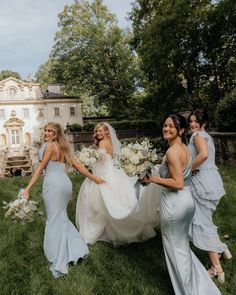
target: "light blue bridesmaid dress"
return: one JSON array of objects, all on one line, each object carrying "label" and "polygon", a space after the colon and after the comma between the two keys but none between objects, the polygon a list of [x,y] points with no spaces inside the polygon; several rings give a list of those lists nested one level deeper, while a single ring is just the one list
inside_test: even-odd
[{"label": "light blue bridesmaid dress", "polygon": [[[76,264],[79,258],[87,257],[88,253],[88,247],[78,231],[68,218],[66,210],[72,191],[72,184],[65,171],[65,163],[58,161],[51,161],[50,159],[45,169],[45,173],[43,185],[43,196],[47,217],[44,239],[44,253],[50,265],[50,269],[54,277],[57,278],[68,273],[69,263]],[[39,160],[41,160],[46,146],[44,143],[39,151]]]},{"label": "light blue bridesmaid dress", "polygon": [[189,149],[193,159],[197,156],[198,152],[195,146],[193,139],[196,136],[201,136],[207,140],[208,152],[208,158],[197,168],[198,172],[191,177],[190,187],[194,198],[195,206],[195,214],[191,225],[189,234],[195,246],[202,250],[215,252],[218,253],[222,253],[226,250],[227,246],[226,244],[221,242],[217,230],[217,228],[213,222],[212,217],[213,213],[221,198],[225,193],[221,177],[215,164],[215,148],[213,139],[206,131],[199,131],[192,134],[189,144]]},{"label": "light blue bridesmaid dress", "polygon": [[[162,188],[161,205],[161,228],[164,251],[168,269],[174,290],[176,295],[219,295],[220,292],[212,280],[204,267],[190,249],[188,232],[189,230],[189,226],[194,214],[194,201],[189,186],[191,171],[191,163],[189,163],[183,172],[185,184],[183,190],[177,190],[166,188]],[[161,165],[159,170],[161,177],[169,178],[167,163],[164,161]]]}]

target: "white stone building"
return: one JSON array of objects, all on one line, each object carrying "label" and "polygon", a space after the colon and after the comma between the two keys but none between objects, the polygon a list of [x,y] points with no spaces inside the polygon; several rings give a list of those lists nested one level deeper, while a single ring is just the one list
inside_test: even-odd
[{"label": "white stone building", "polygon": [[60,94],[60,87],[55,85],[49,86],[48,90],[43,93],[39,84],[32,81],[27,82],[10,77],[0,82],[0,150],[7,150],[8,154],[13,155],[19,155],[22,151],[28,147],[36,146],[41,141],[43,132],[43,126],[48,122],[53,121],[61,124],[64,129],[66,129],[67,124],[73,124],[75,123],[83,125],[81,106],[82,101],[77,97]]}]

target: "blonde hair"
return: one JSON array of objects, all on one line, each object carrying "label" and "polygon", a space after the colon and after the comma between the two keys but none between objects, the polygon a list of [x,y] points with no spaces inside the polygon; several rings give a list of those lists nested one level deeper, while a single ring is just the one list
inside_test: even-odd
[{"label": "blonde hair", "polygon": [[94,143],[97,147],[99,145],[99,141],[96,135],[97,129],[101,127],[108,132],[108,137],[109,135],[109,129],[108,127],[105,123],[101,122],[103,123],[98,123],[95,127],[93,133],[94,133],[93,135]]},{"label": "blonde hair", "polygon": [[53,140],[54,141],[58,143],[61,149],[61,150],[65,157],[67,163],[71,165],[72,165],[72,158],[73,160],[72,152],[68,139],[67,139],[63,130],[60,124],[58,123],[53,122],[49,122],[44,126],[44,130],[48,127],[52,129],[54,133]]}]

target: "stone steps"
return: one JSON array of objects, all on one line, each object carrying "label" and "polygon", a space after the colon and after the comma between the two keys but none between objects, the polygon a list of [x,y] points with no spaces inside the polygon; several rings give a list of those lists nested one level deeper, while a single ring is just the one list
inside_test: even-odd
[{"label": "stone steps", "polygon": [[33,172],[32,166],[32,162],[30,158],[28,153],[23,154],[25,155],[18,155],[14,156],[10,155],[11,156],[6,156],[6,162],[4,175],[7,176],[19,176],[23,174],[24,175],[31,175]]}]

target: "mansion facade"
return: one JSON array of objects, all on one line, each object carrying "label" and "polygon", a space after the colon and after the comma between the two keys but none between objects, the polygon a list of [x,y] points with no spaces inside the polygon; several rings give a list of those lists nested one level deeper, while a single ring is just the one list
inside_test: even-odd
[{"label": "mansion facade", "polygon": [[19,172],[23,175],[30,175],[34,170],[35,165],[38,161],[37,155],[39,146],[43,140],[44,127],[47,122],[56,122],[60,124],[64,130],[71,124],[78,124],[83,125],[82,112],[81,107],[82,101],[77,97],[61,94],[59,85],[52,85],[48,87],[48,90],[44,91],[40,88],[40,84],[29,81],[26,82],[12,77],[0,81],[0,176],[12,176]]},{"label": "mansion facade", "polygon": [[40,87],[40,84],[31,81],[25,82],[11,77],[0,81],[0,149],[6,147],[10,150],[15,150],[25,146],[33,146],[42,140],[43,128],[46,123],[51,121],[60,123],[65,130],[67,125],[76,123],[83,125],[81,106],[82,101],[76,97],[64,95],[60,93],[60,87],[56,85],[49,86],[47,91],[43,92]]}]

